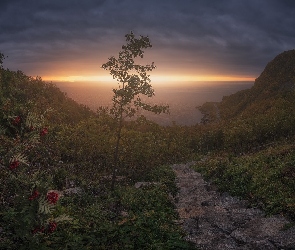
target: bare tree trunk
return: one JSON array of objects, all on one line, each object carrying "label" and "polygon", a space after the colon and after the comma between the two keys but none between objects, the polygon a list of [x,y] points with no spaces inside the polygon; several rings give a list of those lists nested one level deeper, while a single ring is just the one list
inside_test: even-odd
[{"label": "bare tree trunk", "polygon": [[123,122],[123,107],[121,106],[119,122],[118,126],[115,150],[114,153],[114,162],[113,164],[112,175],[111,190],[113,191],[115,187],[116,177],[116,173],[118,168],[119,160],[119,149],[120,145],[121,133]]}]

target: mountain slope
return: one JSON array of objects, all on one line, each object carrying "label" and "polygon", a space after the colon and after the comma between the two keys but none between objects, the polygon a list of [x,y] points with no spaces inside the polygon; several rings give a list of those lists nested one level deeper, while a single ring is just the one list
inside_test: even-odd
[{"label": "mountain slope", "polygon": [[53,84],[44,82],[41,78],[35,78],[27,76],[22,71],[12,71],[0,67],[0,117],[3,121],[3,114],[10,110],[11,115],[16,115],[12,113],[22,114],[28,110],[34,110],[38,112],[43,112],[50,108],[54,110],[51,113],[51,121],[54,123],[63,123],[72,124],[89,117],[94,114],[89,108],[76,102],[70,98],[63,92]]},{"label": "mountain slope", "polygon": [[[203,113],[208,114],[204,125],[196,126],[196,131],[199,135],[192,144],[196,151],[201,150],[206,156],[197,165],[196,169],[208,178],[222,190],[249,200],[255,206],[259,206],[269,213],[276,214],[285,214],[294,219],[295,215],[295,147],[294,143],[295,133],[295,50],[290,50],[282,53],[269,62],[251,89],[240,91],[230,96],[224,97],[220,103],[207,103],[202,106]],[[221,116],[218,120],[218,111]]]},{"label": "mountain slope", "polygon": [[206,103],[200,107],[201,112],[206,115],[204,122],[207,123],[215,122],[221,118],[221,120],[227,121],[231,119],[246,118],[259,115],[265,115],[271,113],[277,112],[278,109],[282,111],[286,110],[290,111],[290,107],[292,107],[292,112],[295,105],[295,50],[290,50],[282,53],[277,56],[270,62],[266,66],[260,76],[256,79],[253,87],[249,89],[240,91],[229,96],[225,96],[220,103]]},{"label": "mountain slope", "polygon": [[295,90],[295,50],[291,50],[282,53],[275,57],[272,61],[268,63],[261,75],[256,79],[254,85],[251,89],[240,91],[228,97],[224,97],[222,101],[219,105],[220,112],[223,119],[227,119],[241,116],[248,117],[254,115],[271,112],[278,107],[282,109],[286,108],[291,105],[294,105]]}]

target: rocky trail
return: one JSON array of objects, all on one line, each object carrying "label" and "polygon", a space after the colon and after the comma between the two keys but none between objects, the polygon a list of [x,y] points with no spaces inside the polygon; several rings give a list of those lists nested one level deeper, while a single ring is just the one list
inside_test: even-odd
[{"label": "rocky trail", "polygon": [[209,183],[204,180],[201,175],[190,168],[190,164],[176,164],[172,166],[177,176],[177,184],[179,192],[176,198],[176,207],[180,218],[179,222],[187,234],[186,239],[196,244],[198,249],[215,250],[240,249],[246,250],[266,250],[281,249],[288,250],[295,249],[295,226],[287,219],[281,216],[276,216],[266,217],[261,210],[254,208],[250,208],[247,202],[231,196],[226,193],[220,193]]}]

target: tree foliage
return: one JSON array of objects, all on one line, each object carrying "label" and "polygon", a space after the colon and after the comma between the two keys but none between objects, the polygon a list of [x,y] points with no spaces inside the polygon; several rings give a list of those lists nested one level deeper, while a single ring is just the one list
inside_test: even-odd
[{"label": "tree foliage", "polygon": [[135,59],[139,57],[143,58],[145,49],[153,47],[152,46],[148,37],[140,36],[140,38],[135,38],[134,34],[132,33],[125,35],[127,44],[122,46],[122,49],[119,53],[118,57],[116,59],[114,56],[110,57],[108,62],[102,65],[103,69],[108,70],[113,77],[118,83],[118,88],[113,90],[114,94],[112,99],[113,105],[111,109],[111,113],[117,121],[117,136],[114,154],[114,162],[112,178],[112,190],[114,187],[116,172],[118,167],[121,133],[124,119],[127,117],[131,117],[135,115],[136,111],[140,108],[158,114],[164,112],[168,112],[168,106],[149,105],[142,100],[142,96],[152,97],[154,94],[154,90],[152,87],[148,72],[153,70],[155,67],[154,63],[147,65],[136,64]]},{"label": "tree foliage", "polygon": [[102,69],[108,70],[113,77],[118,83],[118,89],[113,89],[114,95],[112,100],[113,102],[113,106],[110,113],[113,114],[116,119],[120,120],[125,117],[132,117],[139,108],[156,113],[168,112],[168,106],[149,105],[142,100],[142,95],[145,96],[150,97],[154,96],[154,90],[152,87],[150,77],[147,73],[155,68],[154,63],[147,65],[136,64],[135,59],[138,57],[143,58],[144,54],[144,49],[151,48],[152,46],[148,37],[141,36],[139,39],[135,38],[134,34],[132,33],[125,35],[127,44],[122,46],[122,50],[119,53],[118,58],[110,57],[108,62],[102,65]]}]

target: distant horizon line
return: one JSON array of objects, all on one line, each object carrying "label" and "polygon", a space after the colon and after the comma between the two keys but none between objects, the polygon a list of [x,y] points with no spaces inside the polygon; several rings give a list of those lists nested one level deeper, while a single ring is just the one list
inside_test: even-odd
[{"label": "distant horizon line", "polygon": [[[173,82],[173,83],[182,82],[254,82],[255,80],[255,79],[253,80],[191,80],[173,81],[168,81],[170,80],[164,81],[158,81],[157,82],[162,83]],[[74,83],[82,82],[97,83],[102,83],[109,82],[107,83],[115,82],[115,80],[113,81],[105,81],[99,80],[101,81],[89,80],[79,80],[75,81],[59,80],[50,80],[44,79],[42,78],[43,81],[57,82]],[[154,80],[150,82],[155,82],[157,81],[156,80]]]},{"label": "distant horizon line", "polygon": [[[224,80],[220,81],[182,81],[168,82],[170,81],[164,82],[160,82],[152,81],[151,84],[154,89],[170,88],[191,88],[208,86],[235,85],[237,86],[242,85],[252,85],[256,82],[254,81],[227,81]],[[68,82],[70,81],[53,81],[50,83],[52,83],[58,87],[72,88],[93,87],[109,88],[113,89],[114,88],[116,89],[119,83],[117,82],[112,82],[108,81],[106,82],[84,81]]]},{"label": "distant horizon line", "polygon": [[[204,81],[200,80],[194,81],[195,80],[188,81],[190,80],[182,81],[161,81],[159,82],[155,80],[151,81],[151,85],[158,87],[167,87],[168,85],[173,86],[181,85],[184,86],[195,86],[208,84],[209,85],[213,85],[227,83],[234,83],[238,84],[249,83],[253,83],[254,85],[255,80],[208,80]],[[77,81],[57,81],[59,80],[52,81],[44,80],[44,81],[53,83],[54,84],[66,84],[77,85],[83,83],[87,85],[99,85],[104,86],[108,85],[108,86],[112,85],[116,85],[120,82],[112,81],[87,81],[83,80]]]},{"label": "distant horizon line", "polygon": [[[203,82],[212,82],[216,81],[221,82],[230,81],[234,81],[238,82],[247,81],[252,82],[250,81],[255,81],[256,78],[252,77],[238,76],[187,76],[178,76],[180,75],[172,76],[164,76],[154,75],[156,76],[151,76],[151,81],[154,82],[159,82],[157,83],[163,82],[167,83],[168,82]],[[71,76],[61,77],[45,76],[41,77],[44,81],[59,82],[114,82],[117,81],[110,76]]]}]

